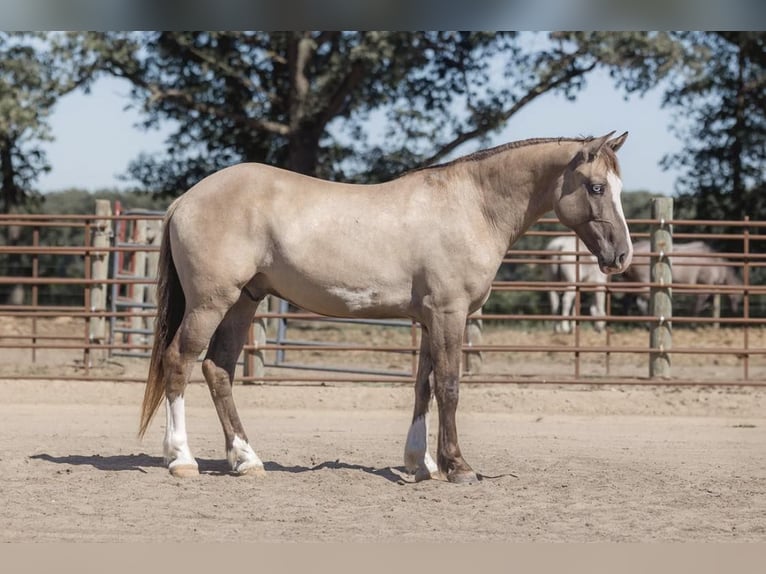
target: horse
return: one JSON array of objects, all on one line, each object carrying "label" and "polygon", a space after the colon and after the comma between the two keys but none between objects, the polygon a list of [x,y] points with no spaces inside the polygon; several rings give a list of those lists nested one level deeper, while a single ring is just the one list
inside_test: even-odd
[{"label": "horse", "polygon": [[[204,178],[170,204],[164,219],[157,287],[157,317],[138,433],[142,438],[164,399],[167,421],[163,443],[164,458],[171,474],[177,477],[198,475],[198,466],[187,441],[184,394],[194,364],[207,346],[201,367],[224,433],[226,455],[233,475],[264,473],[264,466],[249,441],[235,405],[232,392],[235,367],[259,302],[270,293],[307,310],[333,317],[404,318],[420,322],[421,331],[413,416],[406,438],[404,464],[415,480],[442,479],[455,483],[474,483],[478,476],[461,454],[455,417],[458,403],[462,340],[467,316],[480,308],[489,297],[492,281],[510,245],[543,215],[552,210],[563,224],[577,233],[605,273],[624,272],[632,259],[632,243],[620,200],[622,185],[616,152],[627,139],[627,132],[615,138],[612,132],[601,137],[528,139],[482,150],[439,165],[418,168],[384,183],[363,185],[326,181],[263,164],[243,163],[226,167]],[[429,452],[427,417],[434,394],[438,410],[438,436],[435,463]]]},{"label": "horse", "polygon": [[[600,271],[596,257],[591,254],[581,257],[578,264],[577,259],[577,237],[570,235],[554,237],[546,246],[546,250],[551,251],[550,258],[552,262],[546,266],[546,273],[549,281],[572,283],[578,280],[578,272],[580,282],[589,282],[601,285],[605,284],[608,276]],[[552,314],[561,314],[563,319],[554,323],[554,332],[569,333],[571,328],[568,318],[572,313],[576,292],[574,286],[568,286],[563,291],[553,288],[548,292]],[[605,290],[597,287],[594,296],[594,300],[590,307],[590,316],[605,317]],[[605,321],[594,321],[594,329],[600,333],[605,327]]]},{"label": "horse", "polygon": [[[732,266],[726,264],[724,259],[716,255],[716,251],[709,245],[701,240],[683,243],[673,243],[672,252],[668,254],[672,268],[672,280],[674,284],[699,285],[742,285],[742,281]],[[619,276],[627,282],[646,283],[650,282],[649,254],[651,249],[649,240],[642,240],[634,243],[634,254],[633,265]],[[649,291],[643,291],[635,297],[636,304],[643,315],[648,313]],[[733,312],[737,313],[743,297],[742,293],[732,291],[727,294]],[[694,309],[695,316],[700,314],[711,294],[701,292],[696,298]]]}]

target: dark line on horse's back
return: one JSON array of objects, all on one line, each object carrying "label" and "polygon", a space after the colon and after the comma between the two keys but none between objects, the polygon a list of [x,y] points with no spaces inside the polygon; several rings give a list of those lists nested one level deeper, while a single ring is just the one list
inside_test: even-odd
[{"label": "dark line on horse's back", "polygon": [[563,137],[553,138],[532,138],[505,143],[489,148],[479,150],[444,163],[420,167],[407,171],[404,175],[421,171],[444,168],[465,162],[479,161],[506,151],[538,144],[572,142],[588,142],[595,138],[591,136],[578,138],[567,138]]}]

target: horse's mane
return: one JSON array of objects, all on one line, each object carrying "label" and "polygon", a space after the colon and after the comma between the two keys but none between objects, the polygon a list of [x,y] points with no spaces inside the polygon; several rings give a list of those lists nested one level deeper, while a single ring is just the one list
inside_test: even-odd
[{"label": "horse's mane", "polygon": [[[596,139],[592,136],[584,136],[576,138],[567,138],[563,137],[555,138],[532,138],[515,141],[476,151],[444,163],[414,168],[406,173],[412,173],[426,170],[441,169],[449,167],[461,163],[479,161],[509,150],[540,144],[573,142],[586,143]],[[602,150],[604,153],[610,168],[617,172],[618,168],[615,152],[608,146],[604,146]]]}]

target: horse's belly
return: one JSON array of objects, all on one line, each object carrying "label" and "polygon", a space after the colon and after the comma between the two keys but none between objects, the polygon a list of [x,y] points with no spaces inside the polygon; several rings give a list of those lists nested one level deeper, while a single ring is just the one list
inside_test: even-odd
[{"label": "horse's belly", "polygon": [[392,292],[384,293],[379,289],[368,287],[355,288],[339,286],[327,288],[328,297],[324,301],[328,308],[335,308],[335,313],[353,316],[381,316],[400,315],[404,313],[409,301],[397,296]]},{"label": "horse's belly", "polygon": [[362,285],[328,281],[309,277],[304,274],[280,273],[268,274],[270,286],[276,294],[307,310],[324,315],[342,317],[408,317],[411,304],[411,282],[406,282],[401,286],[374,282]]}]

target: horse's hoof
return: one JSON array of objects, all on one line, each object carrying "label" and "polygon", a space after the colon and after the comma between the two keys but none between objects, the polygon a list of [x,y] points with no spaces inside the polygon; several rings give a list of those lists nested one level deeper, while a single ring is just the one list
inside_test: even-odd
[{"label": "horse's hoof", "polygon": [[419,482],[427,480],[436,480],[440,478],[440,473],[437,471],[430,471],[426,468],[418,468],[414,475],[415,482]]},{"label": "horse's hoof", "polygon": [[447,478],[450,483],[459,484],[472,484],[478,482],[478,478],[475,472],[471,470],[461,470],[459,471],[453,471],[447,474]]},{"label": "horse's hoof", "polygon": [[265,476],[266,472],[263,466],[258,465],[254,466],[234,469],[232,473],[236,476],[261,477]]},{"label": "horse's hoof", "polygon": [[199,470],[197,465],[186,464],[182,464],[168,468],[171,475],[177,478],[189,478],[199,476]]}]

